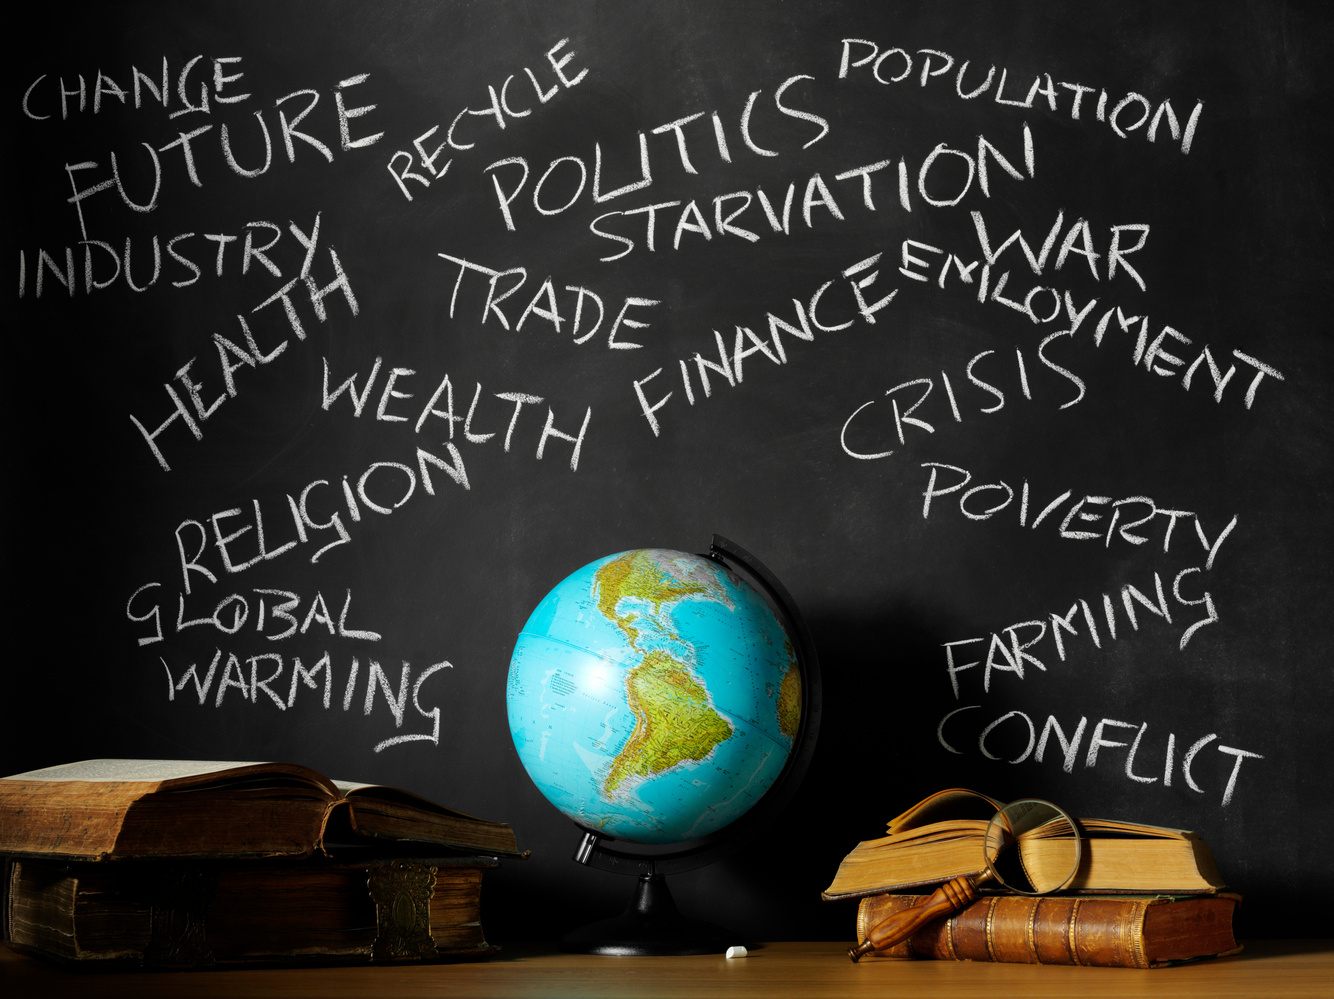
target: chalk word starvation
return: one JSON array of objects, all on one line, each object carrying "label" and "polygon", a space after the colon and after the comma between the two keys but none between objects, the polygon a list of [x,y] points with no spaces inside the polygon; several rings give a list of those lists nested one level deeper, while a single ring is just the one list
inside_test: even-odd
[{"label": "chalk word starvation", "polygon": [[[738,238],[752,244],[767,236],[791,236],[796,221],[809,230],[820,224],[843,223],[849,218],[844,206],[858,203],[866,212],[878,212],[877,199],[894,202],[904,212],[957,206],[976,189],[984,197],[991,198],[991,178],[999,173],[1021,182],[1034,177],[1035,157],[1031,134],[1026,124],[1022,130],[1022,159],[1011,154],[1023,167],[1022,171],[985,136],[978,136],[976,148],[959,149],[940,142],[918,160],[905,155],[858,164],[832,174],[833,186],[817,171],[801,181],[789,181],[785,191],[776,194],[761,187],[725,192],[705,201],[673,199],[601,214],[589,222],[590,233],[619,245],[621,249],[599,258],[603,263],[619,260],[642,247],[649,252],[703,245],[717,237]],[[659,216],[671,227],[671,238],[657,236]]]},{"label": "chalk word starvation", "polygon": [[[1125,778],[1143,786],[1160,782],[1163,788],[1172,787],[1178,774],[1193,793],[1208,794],[1209,789],[1197,782],[1199,754],[1209,747],[1233,761],[1220,797],[1220,807],[1225,807],[1233,800],[1244,760],[1264,758],[1263,754],[1219,743],[1219,733],[1209,733],[1196,739],[1179,754],[1177,733],[1155,734],[1152,741],[1162,745],[1161,755],[1154,752],[1145,737],[1149,729],[1149,722],[1134,723],[1103,717],[1088,731],[1089,716],[1081,714],[1077,723],[1071,724],[1068,715],[1069,735],[1055,713],[1040,722],[1023,710],[1012,709],[990,719],[979,703],[954,708],[943,716],[935,728],[939,744],[950,753],[962,754],[973,747],[985,759],[1013,764],[1045,762],[1050,748],[1058,754],[1064,773],[1073,773],[1082,754],[1084,771],[1117,758]],[[1123,761],[1106,750],[1126,749]]]},{"label": "chalk word starvation", "polygon": [[[1050,73],[1035,73],[1027,90],[1010,86],[1007,67],[989,66],[984,75],[966,59],[960,64],[951,54],[927,47],[910,51],[900,47],[884,47],[872,40],[845,37],[840,44],[837,79],[871,83],[888,88],[917,85],[921,89],[948,85],[936,81],[952,79],[954,96],[966,101],[989,97],[994,105],[1027,110],[1044,106],[1052,113],[1067,114],[1072,121],[1104,123],[1120,140],[1139,132],[1151,144],[1164,132],[1188,155],[1198,130],[1204,103],[1197,100],[1182,120],[1169,99],[1159,101],[1156,107],[1146,96],[1133,92],[1114,97],[1105,89],[1074,82],[1054,81]],[[1093,105],[1090,113],[1086,99]]]},{"label": "chalk word starvation", "polygon": [[[336,711],[335,692],[341,688],[341,711],[347,715],[359,707],[362,717],[371,717],[379,704],[388,709],[396,730],[402,730],[406,718],[415,723],[418,717],[430,725],[427,731],[401,732],[378,741],[372,749],[376,754],[392,746],[415,742],[440,743],[441,710],[438,704],[423,705],[422,693],[429,680],[454,666],[446,660],[416,671],[410,663],[402,661],[395,686],[392,670],[369,658],[363,675],[359,656],[351,656],[345,668],[326,651],[314,659],[270,651],[249,655],[216,649],[203,672],[198,663],[174,664],[159,656],[159,662],[166,675],[168,701],[187,703],[191,694],[196,695],[199,706],[219,710],[230,706],[267,707],[285,713],[314,702],[326,712]],[[409,705],[416,714],[409,717]]]}]

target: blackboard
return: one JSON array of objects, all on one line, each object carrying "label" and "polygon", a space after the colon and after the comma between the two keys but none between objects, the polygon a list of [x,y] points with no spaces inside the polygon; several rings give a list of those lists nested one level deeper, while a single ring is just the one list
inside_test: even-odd
[{"label": "blackboard", "polygon": [[808,621],[823,667],[823,733],[804,783],[782,816],[724,862],[676,879],[677,902],[757,938],[849,937],[853,912],[818,900],[843,853],[917,798],[947,785],[1054,799],[1074,811],[1199,830],[1246,901],[1244,932],[1329,932],[1330,579],[1329,14],[1300,3],[1025,5],[979,3],[504,3],[142,3],[40,8],[13,42],[7,166],[18,293],[5,356],[6,586],[11,635],[2,730],[5,773],[97,755],[301,760],[335,775],[393,783],[512,824],[535,855],[487,882],[488,930],[501,941],[553,935],[623,903],[622,879],[571,863],[578,832],[542,799],[519,765],[505,720],[505,674],[517,632],[543,593],[580,565],[630,547],[704,551],[715,532],[754,552],[789,589]]}]

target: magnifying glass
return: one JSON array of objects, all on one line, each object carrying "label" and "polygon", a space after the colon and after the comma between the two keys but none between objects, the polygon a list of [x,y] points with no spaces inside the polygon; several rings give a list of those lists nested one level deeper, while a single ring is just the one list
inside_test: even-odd
[{"label": "magnifying glass", "polygon": [[923,926],[957,912],[978,898],[980,889],[1041,896],[1068,887],[1080,868],[1082,845],[1076,821],[1052,803],[1038,799],[1024,799],[1007,804],[993,816],[983,836],[982,870],[963,875],[941,885],[933,894],[917,906],[893,914],[874,927],[863,942],[848,951],[854,963],[867,953],[885,950],[905,940]]}]

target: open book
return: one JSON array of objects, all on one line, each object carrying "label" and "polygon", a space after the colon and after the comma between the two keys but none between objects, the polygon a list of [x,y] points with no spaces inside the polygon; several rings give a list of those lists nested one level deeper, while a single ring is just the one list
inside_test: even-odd
[{"label": "open book", "polygon": [[0,779],[0,853],[91,860],[138,858],[303,856],[325,850],[330,841],[406,841],[443,852],[517,856],[516,836],[507,824],[478,819],[396,788],[332,780],[304,766],[282,763],[103,759],[61,765]]},{"label": "open book", "polygon": [[[981,793],[952,788],[930,796],[890,821],[886,837],[859,843],[842,862],[823,898],[833,899],[902,891],[985,870],[983,838],[990,819],[1003,804]],[[1083,838],[1080,868],[1066,890],[1090,893],[1145,892],[1184,894],[1213,892],[1226,887],[1207,844],[1194,832],[1129,822],[1099,819],[1079,819]],[[1069,873],[1069,854],[1037,836],[1021,843],[1022,862],[1035,889],[1042,891],[1058,887]]]}]

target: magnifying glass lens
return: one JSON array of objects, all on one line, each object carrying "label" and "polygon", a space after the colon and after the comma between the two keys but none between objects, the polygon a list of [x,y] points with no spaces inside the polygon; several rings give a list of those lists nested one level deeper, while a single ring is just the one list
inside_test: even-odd
[{"label": "magnifying glass lens", "polygon": [[987,869],[992,878],[1009,890],[1025,894],[1042,894],[1063,889],[1073,881],[1079,870],[1082,853],[1080,839],[1075,821],[1068,814],[1049,802],[1037,799],[1024,799],[1009,804],[996,813],[985,832],[984,855]]}]

